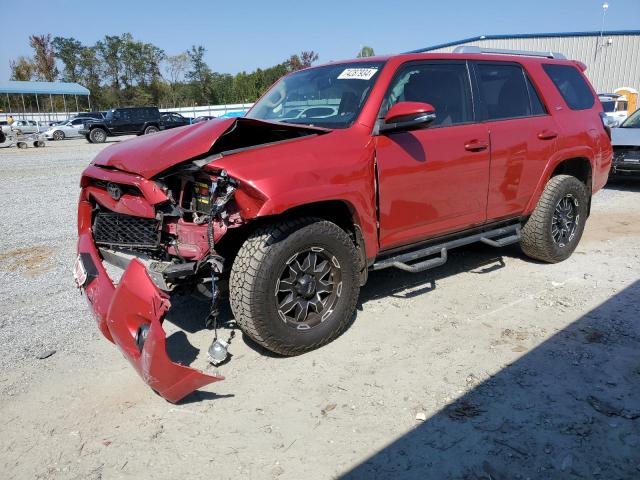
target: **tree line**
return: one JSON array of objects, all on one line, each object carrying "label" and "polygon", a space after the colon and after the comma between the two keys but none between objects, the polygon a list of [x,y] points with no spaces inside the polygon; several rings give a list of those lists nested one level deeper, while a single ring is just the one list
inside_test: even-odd
[{"label": "tree line", "polygon": [[[28,40],[33,51],[32,56],[22,56],[10,61],[11,80],[26,80],[77,82],[90,89],[93,108],[104,109],[115,106],[130,106],[153,105],[168,107],[214,104],[252,103],[280,77],[290,72],[311,66],[320,57],[315,51],[302,51],[271,67],[247,72],[243,71],[234,75],[214,71],[205,61],[206,48],[201,45],[194,45],[186,51],[172,55],[152,44],[137,40],[128,32],[121,35],[107,35],[93,45],[86,45],[72,37],[51,36],[51,34],[31,35]],[[358,56],[373,56],[373,49],[364,46]]]}]

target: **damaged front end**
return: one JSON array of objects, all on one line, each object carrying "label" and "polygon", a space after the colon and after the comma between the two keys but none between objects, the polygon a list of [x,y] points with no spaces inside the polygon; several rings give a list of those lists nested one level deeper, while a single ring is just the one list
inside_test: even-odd
[{"label": "damaged front end", "polygon": [[[102,151],[83,173],[78,211],[78,258],[74,271],[78,286],[83,289],[103,336],[115,343],[147,384],[170,402],[176,402],[200,387],[222,379],[173,362],[167,354],[162,322],[169,307],[169,294],[199,292],[212,302],[208,321],[216,327],[219,282],[227,279],[230,267],[218,248],[218,241],[232,229],[238,228],[254,217],[265,198],[248,181],[242,184],[214,165],[217,159],[261,146],[322,134],[328,131],[312,127],[285,125],[248,119],[230,119],[209,122],[119,143]],[[215,339],[212,347],[226,344]],[[210,355],[213,364],[220,355]]]},{"label": "damaged front end", "polygon": [[229,267],[217,247],[218,242],[229,230],[242,226],[255,214],[264,198],[249,184],[242,185],[223,170],[215,167],[215,159],[262,145],[278,143],[326,132],[315,128],[280,125],[247,119],[236,119],[191,126],[179,132],[169,132],[128,141],[105,149],[83,173],[78,211],[78,259],[75,270],[76,281],[83,290],[104,336],[115,343],[147,384],[170,402],[176,402],[196,389],[224,378],[209,375],[171,361],[165,349],[165,335],[161,324],[170,305],[169,294],[199,292],[211,301],[210,321],[216,326],[219,282],[228,276]]},{"label": "damaged front end", "polygon": [[[231,225],[240,224],[239,215],[228,212],[226,208],[233,195],[234,182],[223,174],[216,177],[197,175],[182,172],[173,174],[166,182],[145,180],[122,172],[99,171],[90,166],[84,177],[79,209],[78,259],[74,271],[78,286],[83,288],[103,335],[117,345],[145,382],[168,401],[175,402],[202,386],[224,378],[209,375],[171,361],[165,347],[165,334],[161,324],[170,305],[169,292],[207,286],[212,300],[217,301],[217,277],[222,271],[223,259],[215,254],[215,241],[223,235]],[[115,286],[107,270],[112,271],[125,270]],[[106,182],[101,177],[110,177],[118,182]]]}]

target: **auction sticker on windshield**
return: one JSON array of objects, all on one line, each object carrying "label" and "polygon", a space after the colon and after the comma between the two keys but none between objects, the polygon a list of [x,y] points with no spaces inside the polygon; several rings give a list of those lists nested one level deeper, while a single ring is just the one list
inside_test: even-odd
[{"label": "auction sticker on windshield", "polygon": [[375,75],[378,70],[377,68],[347,68],[341,72],[337,79],[352,79],[369,80]]}]

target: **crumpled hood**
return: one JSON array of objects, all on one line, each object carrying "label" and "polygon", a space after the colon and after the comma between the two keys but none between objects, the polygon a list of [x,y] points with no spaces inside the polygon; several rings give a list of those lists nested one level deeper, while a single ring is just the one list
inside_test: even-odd
[{"label": "crumpled hood", "polygon": [[[262,129],[267,133],[271,130],[280,132],[284,131],[306,133],[325,133],[330,130],[311,126],[286,124],[241,117],[237,118],[216,119],[187,126],[164,131],[157,134],[143,136],[115,144],[105,149],[95,157],[93,164],[98,166],[114,168],[123,171],[140,175],[149,179],[175,165],[208,153],[218,139],[234,130],[239,125]],[[254,146],[269,142],[260,139]]]},{"label": "crumpled hood", "polygon": [[640,128],[611,128],[612,138],[611,142],[613,146],[640,146]]}]

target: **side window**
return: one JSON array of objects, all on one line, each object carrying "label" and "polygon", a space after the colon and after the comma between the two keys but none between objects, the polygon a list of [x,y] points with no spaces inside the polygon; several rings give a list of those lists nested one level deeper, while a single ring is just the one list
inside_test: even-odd
[{"label": "side window", "polygon": [[83,123],[84,123],[82,119],[76,119],[72,121],[72,125],[83,125]]},{"label": "side window", "polygon": [[491,120],[497,120],[530,116],[532,113],[529,98],[529,93],[525,75],[521,67],[516,65],[507,64],[477,63],[480,108],[484,118]]},{"label": "side window", "polygon": [[460,63],[444,63],[438,64],[416,64],[402,68],[396,76],[384,101],[380,113],[382,119],[390,107],[401,101],[421,102],[430,104],[435,108],[436,119],[431,126],[447,126],[469,122],[473,120],[473,114],[469,79],[466,64]]},{"label": "side window", "polygon": [[531,104],[532,115],[543,115],[548,113],[545,107],[540,98],[538,93],[528,76],[526,76],[526,80]]},{"label": "side window", "polygon": [[570,109],[575,110],[582,110],[591,108],[594,104],[595,99],[591,90],[580,73],[577,68],[569,65],[563,65],[543,64],[543,68],[549,77],[555,85]]}]

